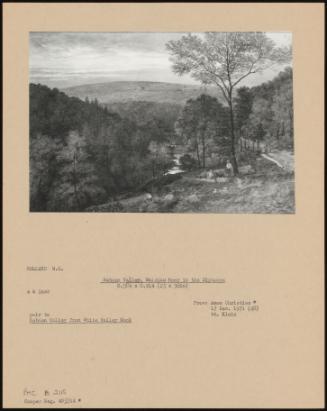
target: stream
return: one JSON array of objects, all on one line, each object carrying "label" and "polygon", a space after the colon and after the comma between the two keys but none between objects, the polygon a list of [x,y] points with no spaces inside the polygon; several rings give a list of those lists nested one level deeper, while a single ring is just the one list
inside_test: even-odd
[{"label": "stream", "polygon": [[183,172],[183,171],[180,166],[180,157],[182,157],[182,154],[174,154],[172,158],[174,162],[174,166],[164,174],[177,174]]}]

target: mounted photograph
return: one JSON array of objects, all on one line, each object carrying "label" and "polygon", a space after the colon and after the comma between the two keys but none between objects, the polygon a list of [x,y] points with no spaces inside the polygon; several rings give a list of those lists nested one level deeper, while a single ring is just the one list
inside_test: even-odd
[{"label": "mounted photograph", "polygon": [[239,214],[295,214],[295,204],[292,33],[287,32],[216,32],[29,32],[29,212],[200,213]]}]

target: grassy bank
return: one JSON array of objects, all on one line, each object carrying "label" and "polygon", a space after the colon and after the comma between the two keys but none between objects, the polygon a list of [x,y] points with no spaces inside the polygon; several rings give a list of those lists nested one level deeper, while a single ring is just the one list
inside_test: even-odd
[{"label": "grassy bank", "polygon": [[253,173],[244,174],[215,181],[203,177],[203,172],[197,171],[183,173],[178,179],[143,193],[91,208],[87,211],[108,212],[112,211],[125,212],[149,212],[156,213],[160,212],[187,213],[224,213],[289,214],[295,212],[295,204],[293,158],[291,153],[273,153],[273,158],[284,164],[282,168],[262,157],[256,157]]}]

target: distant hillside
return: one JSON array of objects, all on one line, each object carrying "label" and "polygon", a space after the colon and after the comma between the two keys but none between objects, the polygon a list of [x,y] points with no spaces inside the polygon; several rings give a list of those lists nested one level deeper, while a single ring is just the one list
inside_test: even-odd
[{"label": "distant hillside", "polygon": [[203,93],[209,94],[216,97],[220,97],[217,88],[194,85],[177,84],[160,82],[128,81],[119,81],[97,84],[89,84],[62,89],[67,95],[77,97],[84,100],[87,97],[91,100],[96,98],[100,103],[112,103],[138,101],[150,101],[160,103],[169,103],[183,105],[188,99],[197,97]]},{"label": "distant hillside", "polygon": [[132,121],[139,125],[143,125],[152,121],[156,119],[159,119],[170,125],[172,127],[177,119],[182,108],[181,104],[169,103],[159,103],[151,101],[128,101],[126,102],[120,102],[106,103],[104,104],[110,112],[114,113],[118,113],[120,117],[127,118]]}]

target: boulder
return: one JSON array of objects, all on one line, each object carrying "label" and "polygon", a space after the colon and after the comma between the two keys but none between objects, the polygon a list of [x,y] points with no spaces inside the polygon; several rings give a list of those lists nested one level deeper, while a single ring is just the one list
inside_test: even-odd
[{"label": "boulder", "polygon": [[146,193],[144,196],[145,200],[151,201],[152,199],[152,195],[150,193]]},{"label": "boulder", "polygon": [[191,203],[196,203],[200,201],[199,197],[195,194],[193,194],[187,197],[186,198],[187,201]]}]

